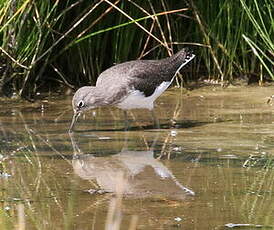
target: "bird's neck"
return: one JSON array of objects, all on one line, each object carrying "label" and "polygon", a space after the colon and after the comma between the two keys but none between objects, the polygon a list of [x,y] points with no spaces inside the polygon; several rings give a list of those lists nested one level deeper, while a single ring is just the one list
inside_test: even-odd
[{"label": "bird's neck", "polygon": [[101,85],[104,87],[98,86],[96,86],[93,90],[92,96],[95,98],[95,102],[97,107],[99,107],[113,105],[117,102],[118,99],[116,98],[120,95],[116,95],[115,91],[111,90],[112,89],[104,85]]},{"label": "bird's neck", "polygon": [[109,93],[99,87],[92,87],[92,92],[86,97],[89,97],[93,99],[91,100],[88,99],[88,101],[92,101],[96,107],[100,107],[109,105],[108,100],[107,101],[108,95]]}]

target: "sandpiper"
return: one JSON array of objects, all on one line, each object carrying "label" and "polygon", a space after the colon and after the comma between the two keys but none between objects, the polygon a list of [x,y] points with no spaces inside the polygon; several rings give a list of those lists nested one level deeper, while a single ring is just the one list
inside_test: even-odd
[{"label": "sandpiper", "polygon": [[102,72],[97,79],[96,86],[85,86],[78,89],[73,97],[72,102],[74,113],[69,130],[71,132],[78,118],[82,112],[102,106],[114,106],[124,110],[142,108],[152,110],[154,106],[154,102],[168,87],[172,82],[178,72],[196,56],[194,54],[186,49],[183,49],[170,57],[159,60],[137,60],[125,62],[114,66]]}]

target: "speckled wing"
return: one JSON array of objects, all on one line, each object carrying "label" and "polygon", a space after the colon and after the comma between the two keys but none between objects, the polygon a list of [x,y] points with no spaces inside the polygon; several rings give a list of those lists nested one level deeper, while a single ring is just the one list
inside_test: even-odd
[{"label": "speckled wing", "polygon": [[134,90],[138,90],[144,94],[147,97],[151,96],[159,85],[160,85],[164,82],[171,82],[177,70],[186,62],[192,59],[194,57],[190,53],[185,50],[181,50],[176,54],[168,58],[160,60],[139,60],[131,61],[119,64],[112,67],[106,70],[100,74],[97,81],[96,86],[104,88],[113,94],[116,98],[122,98],[127,95],[130,91]]},{"label": "speckled wing", "polygon": [[107,89],[117,93],[121,91],[121,95],[124,93],[134,90],[138,90],[143,93],[147,97],[153,94],[156,88],[164,81],[171,81],[172,76],[175,72],[172,71],[172,73],[165,71],[163,71],[158,61],[142,60],[137,60],[124,63],[114,66],[101,73],[97,81],[96,86],[100,87],[104,85],[104,88],[108,88]]}]

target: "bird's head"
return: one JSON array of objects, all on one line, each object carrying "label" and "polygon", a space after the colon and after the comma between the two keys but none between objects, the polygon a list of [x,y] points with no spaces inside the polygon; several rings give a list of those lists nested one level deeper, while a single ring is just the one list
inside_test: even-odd
[{"label": "bird's head", "polygon": [[73,97],[72,101],[72,105],[74,113],[74,116],[73,116],[71,125],[69,131],[72,131],[75,123],[82,112],[99,107],[100,106],[98,98],[96,92],[96,87],[88,86],[84,86],[86,87],[81,87],[81,88],[77,90]]},{"label": "bird's head", "polygon": [[81,113],[87,110],[97,107],[95,101],[96,103],[96,98],[94,94],[95,88],[96,87],[88,86],[84,86],[77,90],[73,97],[72,102],[72,106],[75,114],[76,113]]}]

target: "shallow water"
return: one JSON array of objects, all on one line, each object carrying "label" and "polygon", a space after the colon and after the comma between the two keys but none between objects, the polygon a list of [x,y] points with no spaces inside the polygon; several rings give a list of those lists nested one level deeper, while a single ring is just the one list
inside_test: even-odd
[{"label": "shallow water", "polygon": [[[183,93],[178,89],[171,89],[157,100],[156,113],[161,125],[161,129],[155,129],[150,115],[146,110],[132,111],[128,116],[131,121],[129,131],[124,131],[124,114],[120,110],[112,108],[102,108],[88,113],[80,119],[76,126],[77,132],[70,136],[67,131],[72,117],[70,98],[53,97],[32,104],[7,100],[0,101],[0,185],[1,193],[0,229],[13,229],[17,227],[23,229],[104,229],[106,224],[113,226],[112,219],[123,229],[130,229],[130,224],[137,223],[137,229],[272,229],[274,225],[274,195],[273,191],[274,175],[273,167],[274,151],[274,107],[266,104],[267,98],[274,93],[274,87],[250,87],[244,88],[232,87],[227,89],[213,88],[204,88]],[[124,194],[121,204],[119,191]],[[111,218],[111,208],[115,215]]]}]

